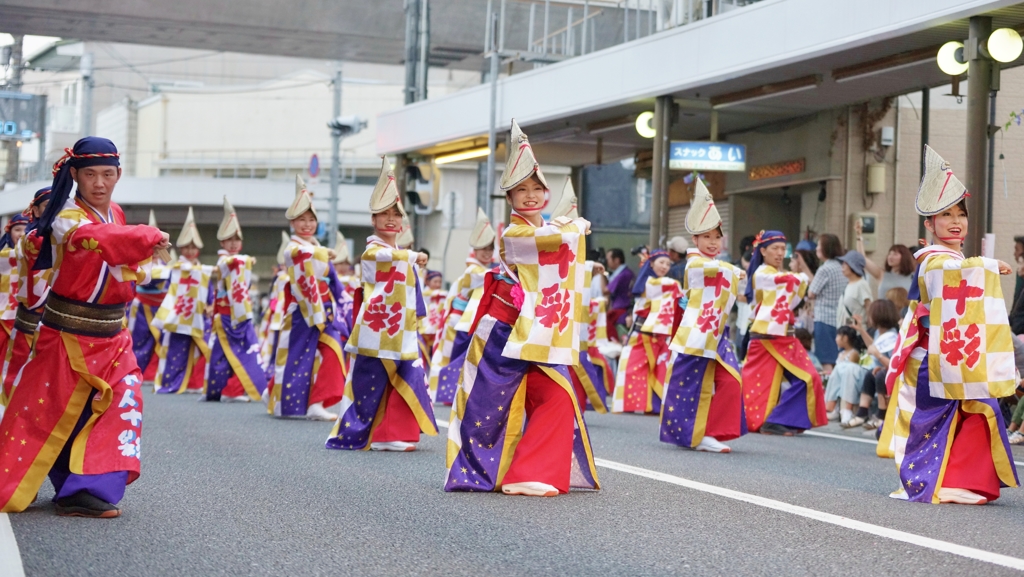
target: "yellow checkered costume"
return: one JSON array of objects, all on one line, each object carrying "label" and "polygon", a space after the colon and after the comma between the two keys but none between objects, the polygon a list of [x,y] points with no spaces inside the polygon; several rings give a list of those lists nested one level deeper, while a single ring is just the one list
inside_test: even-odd
[{"label": "yellow checkered costume", "polygon": [[737,299],[740,269],[729,263],[716,259],[711,259],[699,254],[690,257],[686,265],[683,288],[688,297],[687,305],[681,322],[670,347],[675,352],[713,359],[717,358],[718,345],[724,332],[724,322]]},{"label": "yellow checkered costume", "polygon": [[3,311],[0,315],[0,320],[13,320],[16,314],[17,304],[17,297],[19,289],[19,270],[17,264],[15,248],[4,248],[0,253],[0,307]]},{"label": "yellow checkered costume", "polygon": [[680,284],[675,279],[668,277],[660,277],[651,276],[647,281],[643,300],[644,308],[648,309],[646,318],[640,329],[641,332],[653,334],[670,335],[672,332],[675,312],[678,306],[678,300],[682,295]]},{"label": "yellow checkered costume", "polygon": [[255,258],[244,255],[230,255],[221,250],[217,265],[217,276],[218,290],[225,290],[230,304],[232,326],[236,326],[240,323],[253,318],[252,303],[249,297],[249,288],[251,284],[251,271]]},{"label": "yellow checkered costume", "polygon": [[586,220],[561,217],[537,228],[513,211],[508,228],[502,233],[501,256],[504,273],[520,283],[524,298],[518,318],[502,354],[508,358],[557,365],[574,365],[578,363],[585,274],[585,244]]},{"label": "yellow checkered costume", "polygon": [[367,247],[361,258],[364,297],[354,329],[346,346],[346,352],[383,359],[412,360],[419,358],[417,303],[417,272],[414,263],[418,253],[406,250],[395,249],[376,236],[370,236],[367,241]]},{"label": "yellow checkered costume", "polygon": [[808,277],[803,273],[780,272],[769,264],[763,264],[754,272],[754,278],[749,281],[754,283],[756,308],[753,323],[750,330],[755,333],[785,337],[792,322],[792,310],[796,308],[804,297],[808,287]]},{"label": "yellow checkered costume", "polygon": [[153,321],[154,326],[168,333],[189,335],[199,343],[205,340],[205,313],[209,292],[210,281],[213,267],[192,263],[184,257],[179,257],[178,261],[171,265],[170,282],[168,291]]},{"label": "yellow checkered costume", "polygon": [[318,243],[309,243],[297,236],[292,236],[285,250],[284,267],[290,281],[290,290],[295,302],[285,313],[292,315],[295,305],[308,326],[322,330],[327,319],[318,284],[319,280],[326,277],[329,266],[329,250]]}]

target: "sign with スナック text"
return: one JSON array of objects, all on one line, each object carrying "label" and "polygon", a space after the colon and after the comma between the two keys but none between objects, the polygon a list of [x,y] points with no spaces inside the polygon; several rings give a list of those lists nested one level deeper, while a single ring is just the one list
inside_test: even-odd
[{"label": "sign with \u30b9\u30ca\u30c3\u30af text", "polygon": [[675,141],[670,143],[669,158],[669,168],[673,170],[700,170],[734,172],[742,172],[746,170],[746,152],[745,145],[719,142]]}]

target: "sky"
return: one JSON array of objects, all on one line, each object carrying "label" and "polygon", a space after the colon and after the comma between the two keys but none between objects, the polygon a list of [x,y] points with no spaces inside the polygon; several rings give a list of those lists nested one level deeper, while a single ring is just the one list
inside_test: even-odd
[{"label": "sky", "polygon": [[[60,40],[60,38],[55,37],[26,35],[23,44],[23,52],[26,57],[35,53],[42,48],[55,41]],[[13,43],[13,38],[10,34],[0,33],[0,46],[5,46]]]}]

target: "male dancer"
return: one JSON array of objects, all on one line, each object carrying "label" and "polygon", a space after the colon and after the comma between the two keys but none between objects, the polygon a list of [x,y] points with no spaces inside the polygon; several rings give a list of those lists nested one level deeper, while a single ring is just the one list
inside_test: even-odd
[{"label": "male dancer", "polygon": [[[42,216],[37,230],[43,240],[35,269],[54,268],[52,287],[46,303],[32,358],[21,371],[10,409],[0,422],[0,470],[0,511],[20,512],[33,502],[47,472],[56,490],[55,501],[58,515],[110,518],[121,514],[116,505],[122,498],[126,486],[139,477],[142,412],[141,376],[132,351],[130,334],[124,327],[126,307],[134,295],[134,283],[148,283],[148,269],[154,251],[169,248],[169,235],[146,225],[126,226],[122,209],[110,200],[121,173],[116,147],[107,139],[86,136],[55,164],[52,202]],[[72,183],[77,183],[77,193],[71,198]]]}]

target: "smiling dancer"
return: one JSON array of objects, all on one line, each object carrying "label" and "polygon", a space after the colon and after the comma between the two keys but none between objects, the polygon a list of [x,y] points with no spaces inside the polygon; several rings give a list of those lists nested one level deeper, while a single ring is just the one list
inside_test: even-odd
[{"label": "smiling dancer", "polygon": [[1012,274],[1013,269],[1004,262],[984,257],[965,258],[960,249],[968,233],[967,192],[947,164],[933,149],[925,146],[926,171],[917,195],[916,208],[934,242],[914,254],[918,264],[911,287],[911,306],[905,318],[886,379],[893,398],[883,431],[891,431],[890,449],[894,452],[901,488],[892,494],[894,498],[929,503],[984,504],[999,498],[1001,487],[1018,487],[1018,479],[998,399],[1013,395],[1017,380],[1012,338],[998,276]]},{"label": "smiling dancer", "polygon": [[503,231],[500,243],[500,272],[488,272],[449,432],[446,491],[501,491],[506,494],[549,497],[569,492],[570,486],[595,489],[599,487],[589,436],[569,371],[578,363],[580,339],[580,295],[584,289],[585,235],[590,229],[588,220],[561,217],[545,224],[541,213],[551,194],[526,136],[513,120],[508,159],[499,185],[512,208],[509,226]]},{"label": "smiling dancer", "polygon": [[294,232],[284,252],[284,268],[289,284],[284,293],[284,316],[275,355],[276,368],[273,387],[268,397],[268,412],[278,417],[330,421],[339,416],[327,410],[341,400],[345,383],[345,368],[338,330],[334,323],[338,299],[342,291],[331,263],[333,251],[321,246],[315,237],[318,226],[318,216],[313,203],[313,198],[300,177],[296,174],[295,197],[285,214]]},{"label": "smiling dancer", "polygon": [[747,432],[740,379],[740,366],[726,329],[729,314],[736,300],[738,283],[747,276],[741,269],[718,259],[723,241],[722,222],[711,195],[698,177],[695,181],[695,192],[685,223],[685,228],[692,236],[693,248],[688,249],[683,287],[687,297],[687,305],[671,346],[673,352],[664,393],[660,437],[662,441],[705,452],[729,453],[732,449],[720,441],[738,438]]},{"label": "smiling dancer", "polygon": [[633,311],[633,324],[626,344],[621,353],[613,399],[612,413],[631,412],[657,414],[661,412],[663,390],[670,353],[669,345],[678,322],[679,300],[683,293],[680,283],[667,275],[671,265],[668,251],[656,250],[651,253],[638,274],[632,290],[635,300]]},{"label": "smiling dancer", "polygon": [[793,436],[807,429],[827,424],[822,381],[802,344],[793,335],[794,310],[806,293],[808,284],[805,273],[782,272],[786,250],[786,237],[780,231],[762,231],[755,239],[752,258],[747,272],[749,279],[745,295],[748,302],[756,303],[747,356],[742,372],[745,411],[749,430],[774,435]]},{"label": "smiling dancer", "polygon": [[[414,451],[422,433],[434,436],[437,432],[419,345],[418,319],[425,314],[417,267],[426,267],[427,255],[399,248],[397,244],[403,232],[405,215],[393,174],[385,157],[379,179],[370,199],[370,211],[375,233],[367,239],[367,247],[360,260],[363,281],[361,306],[346,350],[353,358],[339,417],[326,443],[328,449],[389,451],[402,452]],[[410,235],[402,243],[413,242]]]}]

